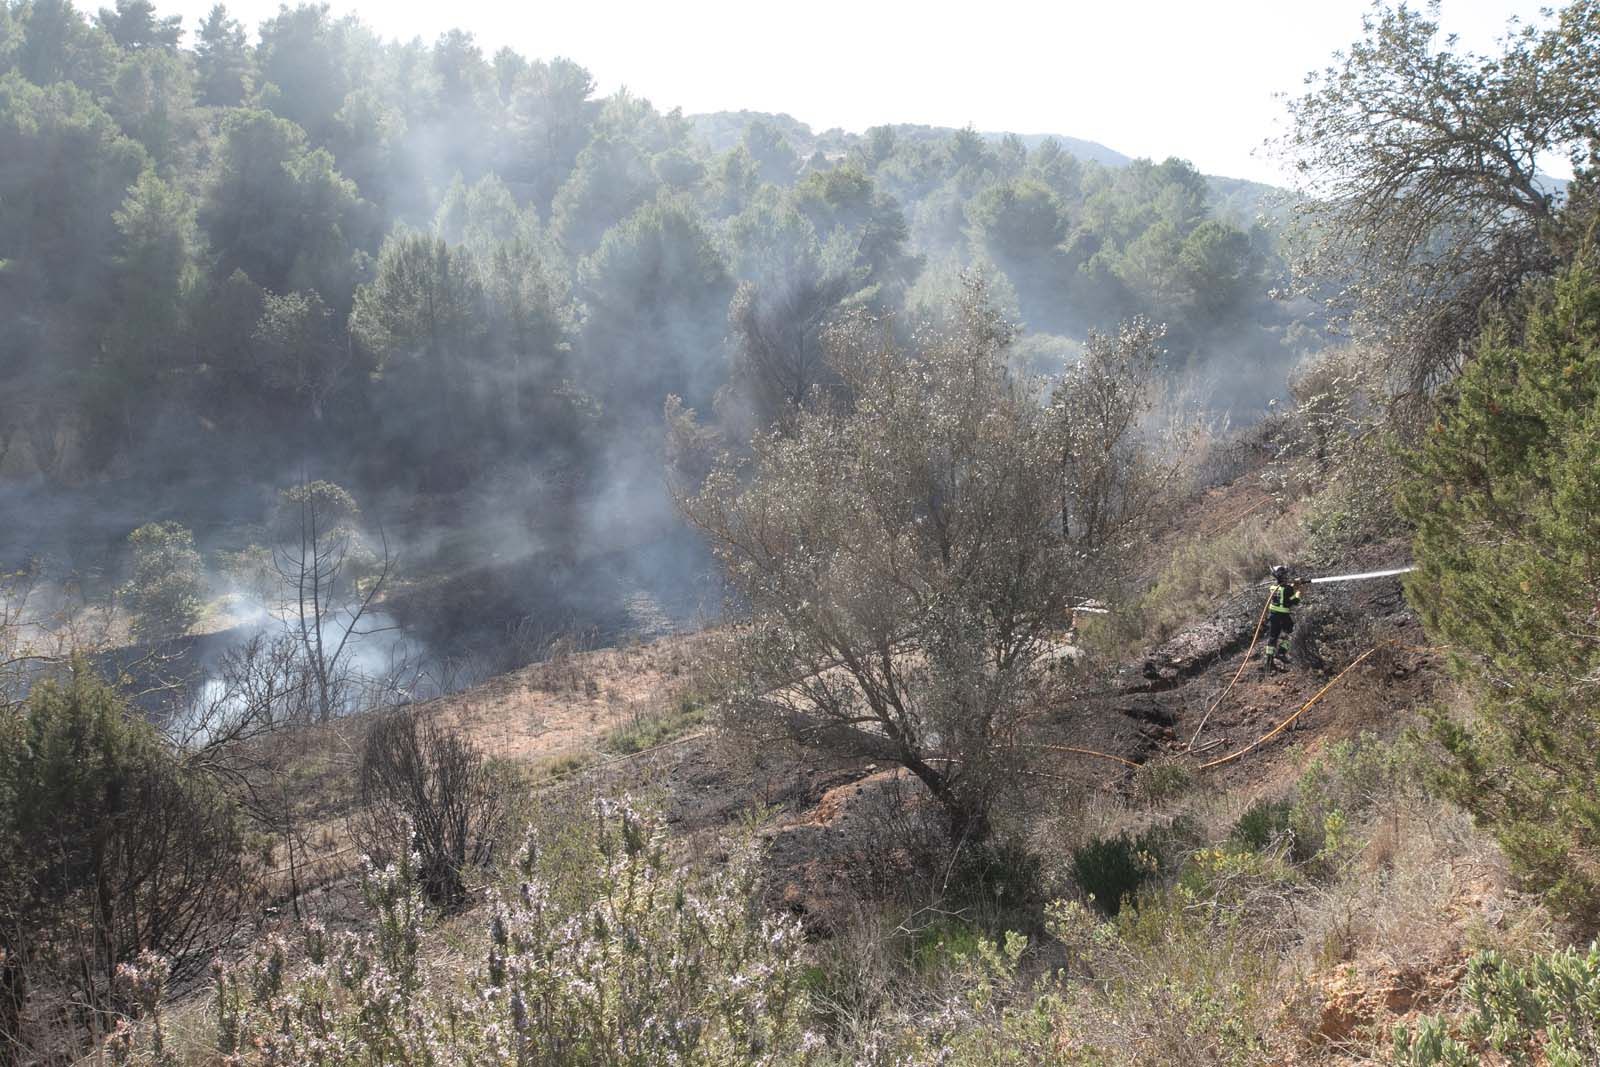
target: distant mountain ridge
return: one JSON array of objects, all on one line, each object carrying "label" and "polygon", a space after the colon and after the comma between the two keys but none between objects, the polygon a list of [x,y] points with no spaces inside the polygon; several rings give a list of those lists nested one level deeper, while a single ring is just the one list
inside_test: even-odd
[{"label": "distant mountain ridge", "polygon": [[[1107,166],[1120,167],[1132,162],[1132,158],[1098,142],[1052,133],[1042,134],[1015,134],[1031,152],[1046,140],[1054,140],[1066,151],[1080,160],[1097,162]],[[981,136],[990,141],[999,141],[1012,134],[1011,131],[982,131]],[[939,128],[945,132],[949,128]]]},{"label": "distant mountain ridge", "polygon": [[[818,133],[805,123],[788,114],[741,110],[701,113],[685,116],[696,134],[715,152],[727,152],[740,144],[748,127],[758,121],[765,122],[780,131],[803,161],[817,153],[836,158],[865,143],[866,135],[835,127]],[[1259,216],[1266,215],[1281,219],[1286,215],[1290,197],[1284,189],[1252,180],[1218,175],[1206,175],[1219,216],[1246,228]],[[1083,161],[1119,169],[1132,163],[1135,159],[1098,142],[1057,134],[1015,134],[1031,152],[1048,139],[1054,139],[1066,152]],[[944,141],[957,132],[957,128],[914,124],[889,124],[897,138],[912,141]],[[1003,131],[981,131],[980,136],[994,144],[1013,134]]]},{"label": "distant mountain ridge", "polygon": [[[864,134],[852,133],[836,127],[817,133],[807,124],[788,114],[741,110],[693,114],[686,117],[697,132],[715,152],[728,151],[739,144],[747,127],[756,121],[765,121],[782,132],[793,148],[804,158],[819,150],[829,155],[838,153],[863,140]],[[1032,151],[1047,139],[1053,139],[1076,158],[1109,166],[1125,166],[1132,158],[1098,142],[1057,134],[1015,134]],[[957,128],[904,123],[890,124],[897,136],[914,140],[943,140],[955,132]],[[1008,131],[983,131],[979,134],[992,143],[1011,135]]]}]

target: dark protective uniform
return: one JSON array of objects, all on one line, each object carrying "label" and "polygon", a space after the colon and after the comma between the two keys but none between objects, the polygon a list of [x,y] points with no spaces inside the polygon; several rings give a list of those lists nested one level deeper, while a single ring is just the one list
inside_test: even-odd
[{"label": "dark protective uniform", "polygon": [[1301,602],[1301,594],[1295,586],[1278,580],[1274,585],[1269,599],[1268,612],[1269,619],[1265,649],[1265,666],[1272,668],[1280,656],[1285,663],[1289,652],[1290,636],[1294,628],[1293,609]]}]

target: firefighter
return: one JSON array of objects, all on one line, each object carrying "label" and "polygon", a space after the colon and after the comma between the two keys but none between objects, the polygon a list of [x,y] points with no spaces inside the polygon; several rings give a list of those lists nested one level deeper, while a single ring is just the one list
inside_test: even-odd
[{"label": "firefighter", "polygon": [[1294,628],[1293,609],[1301,602],[1300,583],[1292,580],[1288,567],[1280,564],[1271,571],[1274,582],[1268,605],[1269,620],[1264,655],[1263,670],[1288,669],[1290,637]]}]

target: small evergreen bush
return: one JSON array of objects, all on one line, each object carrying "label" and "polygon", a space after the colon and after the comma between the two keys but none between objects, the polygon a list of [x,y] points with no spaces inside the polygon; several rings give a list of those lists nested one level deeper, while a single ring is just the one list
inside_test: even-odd
[{"label": "small evergreen bush", "polygon": [[1289,800],[1263,800],[1255,801],[1239,818],[1230,833],[1230,840],[1257,852],[1264,851],[1290,834],[1293,805]]},{"label": "small evergreen bush", "polygon": [[1442,751],[1435,783],[1495,833],[1515,872],[1557,912],[1592,926],[1600,922],[1600,822],[1595,807],[1596,753],[1600,746],[1593,681],[1600,676],[1600,642],[1595,639],[1593,590],[1600,563],[1600,275],[1591,253],[1530,300],[1520,321],[1504,320],[1485,331],[1476,355],[1452,387],[1453,402],[1430,428],[1400,499],[1403,513],[1418,526],[1414,549],[1418,570],[1406,579],[1407,595],[1434,640],[1452,646],[1452,667],[1477,696],[1476,715],[1465,719],[1440,711],[1433,716],[1433,733]]},{"label": "small evergreen bush", "polygon": [[1116,916],[1124,904],[1157,875],[1178,867],[1181,852],[1194,842],[1195,828],[1187,819],[1177,818],[1167,823],[1154,825],[1135,836],[1125,831],[1114,836],[1094,838],[1073,850],[1073,872],[1075,881],[1084,892],[1092,896],[1097,907],[1108,916]]},{"label": "small evergreen bush", "polygon": [[1038,856],[1020,843],[1001,833],[980,844],[961,849],[951,862],[946,881],[946,896],[953,904],[977,906],[981,909],[1026,907],[1029,901],[1037,902],[1037,895],[1043,880],[1042,865]]},{"label": "small evergreen bush", "polygon": [[1112,837],[1097,837],[1073,850],[1073,870],[1075,881],[1104,914],[1114,916],[1119,912],[1124,901],[1134,896],[1154,871],[1154,862],[1148,857],[1141,857],[1133,837],[1125,832]]},{"label": "small evergreen bush", "polygon": [[943,917],[931,925],[919,931],[913,936],[910,946],[911,960],[918,973],[928,975],[965,957],[975,955],[984,936],[974,925],[955,917]]},{"label": "small evergreen bush", "polygon": [[1158,805],[1177,797],[1186,791],[1194,781],[1194,774],[1187,765],[1173,760],[1160,760],[1146,763],[1140,766],[1134,774],[1134,790],[1141,800],[1152,805]]}]

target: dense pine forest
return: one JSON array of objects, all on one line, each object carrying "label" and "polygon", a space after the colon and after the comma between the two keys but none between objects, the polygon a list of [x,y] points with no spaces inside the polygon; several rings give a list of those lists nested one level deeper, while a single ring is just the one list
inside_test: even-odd
[{"label": "dense pine forest", "polygon": [[[430,41],[392,42],[320,5],[287,7],[258,27],[242,27],[222,6],[187,28],[144,1],[92,13],[56,0],[28,0],[1,11],[0,294],[5,316],[0,467],[5,473],[7,563],[50,555],[62,571],[107,572],[121,564],[109,548],[146,522],[174,521],[194,531],[204,550],[244,550],[280,488],[321,479],[343,487],[423,565],[448,530],[479,530],[469,558],[550,553],[549,560],[635,546],[677,529],[659,485],[663,406],[668,396],[745,435],[819,383],[821,332],[853,308],[892,312],[905,331],[940,311],[965,271],[980,271],[1024,334],[1016,357],[1030,372],[1057,372],[1080,352],[1087,333],[1140,313],[1168,325],[1164,373],[1179,403],[1205,415],[1252,417],[1284,390],[1285,367],[1320,344],[1306,304],[1271,299],[1285,272],[1267,188],[1203,176],[1181,161],[1084,160],[1056,141],[900,126],[818,134],[784,115],[682,115],[621,91],[602,98],[579,62],[482,51],[465,32]],[[799,366],[770,367],[774,348],[793,348]]]}]

